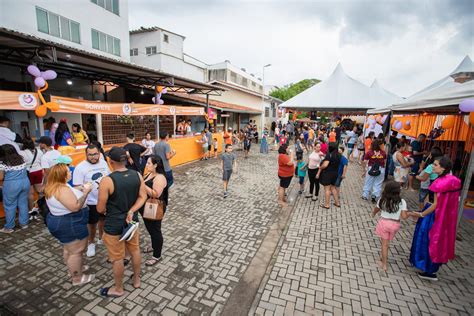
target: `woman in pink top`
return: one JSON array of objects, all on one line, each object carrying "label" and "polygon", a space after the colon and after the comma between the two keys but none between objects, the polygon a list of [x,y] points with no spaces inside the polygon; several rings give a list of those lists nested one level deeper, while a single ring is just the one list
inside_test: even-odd
[{"label": "woman in pink top", "polygon": [[321,147],[321,152],[325,155],[327,153],[328,145],[325,141],[324,138],[324,136],[321,136],[319,139],[319,140]]},{"label": "woman in pink top", "polygon": [[319,193],[319,181],[316,177],[321,163],[324,158],[324,155],[321,149],[321,143],[316,143],[313,148],[312,152],[308,158],[308,176],[310,183],[310,188],[309,192],[306,196],[306,198],[312,198],[313,201],[317,201]]}]

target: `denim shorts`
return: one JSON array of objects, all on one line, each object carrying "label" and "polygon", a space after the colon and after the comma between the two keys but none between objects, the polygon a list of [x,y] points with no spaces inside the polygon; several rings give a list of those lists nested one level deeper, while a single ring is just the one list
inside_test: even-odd
[{"label": "denim shorts", "polygon": [[420,189],[419,192],[419,201],[420,203],[424,203],[425,200],[429,193],[429,190],[427,189]]},{"label": "denim shorts", "polygon": [[61,244],[66,244],[78,240],[82,240],[88,237],[89,234],[87,226],[89,218],[89,209],[86,207],[80,210],[80,211],[61,216],[55,216],[49,213],[47,217],[47,225],[48,229],[53,236],[58,239]]},{"label": "denim shorts", "polygon": [[343,179],[342,180],[342,175],[338,175],[337,179],[336,180],[335,185],[336,187],[340,187]]}]

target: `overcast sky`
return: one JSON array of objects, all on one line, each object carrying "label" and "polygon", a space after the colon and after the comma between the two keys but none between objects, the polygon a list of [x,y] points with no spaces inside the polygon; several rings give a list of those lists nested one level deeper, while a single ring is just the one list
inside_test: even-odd
[{"label": "overcast sky", "polygon": [[294,0],[254,1],[232,0],[185,0],[167,1],[145,0],[129,0],[130,29],[135,29],[141,26],[158,26],[185,36],[184,52],[209,64],[221,62],[227,59],[233,64],[261,77],[263,64],[273,64],[265,72],[265,84],[283,85],[307,78],[325,79],[331,74],[337,63],[341,62],[347,74],[369,86],[376,77],[383,87],[401,96],[408,96],[450,73],[467,54],[474,59],[474,0],[453,0],[449,1],[423,0],[410,1],[406,0],[316,1]]}]

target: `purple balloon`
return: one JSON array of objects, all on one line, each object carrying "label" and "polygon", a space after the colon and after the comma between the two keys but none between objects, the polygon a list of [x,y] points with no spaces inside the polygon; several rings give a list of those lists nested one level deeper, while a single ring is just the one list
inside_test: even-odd
[{"label": "purple balloon", "polygon": [[396,121],[394,125],[395,129],[398,130],[402,129],[403,125],[404,124],[400,121]]},{"label": "purple balloon", "polygon": [[375,127],[377,123],[375,122],[374,121],[371,125],[371,129],[375,129]]},{"label": "purple balloon", "polygon": [[41,71],[38,69],[39,68],[33,65],[29,65],[27,68],[28,73],[33,76],[36,77],[40,77],[41,75]]},{"label": "purple balloon", "polygon": [[161,94],[166,94],[167,92],[167,88],[163,88]]},{"label": "purple balloon", "polygon": [[152,97],[152,101],[155,105],[156,104],[155,97]]},{"label": "purple balloon", "polygon": [[42,77],[46,80],[51,80],[56,79],[57,75],[58,74],[54,71],[52,70],[48,70],[44,72],[41,72],[41,77]]},{"label": "purple balloon", "polygon": [[463,112],[474,112],[474,99],[472,98],[470,99],[466,99],[462,101],[459,105],[459,109]]},{"label": "purple balloon", "polygon": [[45,79],[41,77],[36,77],[38,78],[35,78],[34,82],[36,86],[40,88],[44,87],[46,83]]},{"label": "purple balloon", "polygon": [[159,99],[158,102],[159,105],[163,105],[164,103],[165,102],[161,99]]}]

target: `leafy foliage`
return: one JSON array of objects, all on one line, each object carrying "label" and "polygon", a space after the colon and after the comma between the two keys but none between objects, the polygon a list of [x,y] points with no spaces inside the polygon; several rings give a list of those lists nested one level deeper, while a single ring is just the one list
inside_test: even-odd
[{"label": "leafy foliage", "polygon": [[316,79],[305,79],[293,84],[285,85],[284,87],[275,90],[270,93],[270,96],[286,101],[307,89],[320,82],[320,80]]}]

